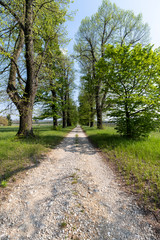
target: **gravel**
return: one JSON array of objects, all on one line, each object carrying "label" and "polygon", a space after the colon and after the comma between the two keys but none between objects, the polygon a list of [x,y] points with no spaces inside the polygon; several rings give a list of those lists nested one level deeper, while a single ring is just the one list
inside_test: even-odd
[{"label": "gravel", "polygon": [[26,172],[26,176],[19,183],[15,185],[7,200],[2,203],[0,207],[0,239],[3,240],[50,240],[58,239],[91,240],[157,240],[151,225],[146,219],[143,212],[137,205],[133,197],[123,191],[114,174],[104,161],[101,156],[91,145],[79,126],[69,133],[69,134],[57,148],[51,151],[46,160],[42,162],[39,166]]}]

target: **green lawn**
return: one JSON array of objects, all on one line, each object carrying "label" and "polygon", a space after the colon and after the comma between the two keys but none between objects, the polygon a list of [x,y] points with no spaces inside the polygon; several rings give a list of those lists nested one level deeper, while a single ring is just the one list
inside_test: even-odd
[{"label": "green lawn", "polygon": [[117,168],[125,178],[127,184],[132,186],[132,190],[139,194],[139,195],[145,203],[148,206],[153,209],[160,209],[160,133],[156,132],[151,134],[148,139],[134,140],[129,140],[122,137],[118,134],[114,128],[109,126],[102,130],[97,130],[96,128],[82,127],[85,131],[92,143],[103,151],[107,156],[110,161],[114,162]]},{"label": "green lawn", "polygon": [[16,173],[23,170],[29,166],[34,164],[36,165],[41,154],[47,152],[51,148],[57,145],[72,128],[67,128],[65,129],[59,128],[59,130],[52,130],[52,126],[42,125],[38,125],[34,127],[34,131],[37,138],[29,139],[19,139],[15,136],[17,132],[18,128],[13,126],[9,127],[0,127],[0,182],[5,179],[7,179]]}]

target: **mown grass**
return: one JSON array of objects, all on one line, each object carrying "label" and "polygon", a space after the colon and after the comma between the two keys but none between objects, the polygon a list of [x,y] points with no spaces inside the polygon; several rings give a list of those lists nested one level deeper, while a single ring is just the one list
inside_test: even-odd
[{"label": "mown grass", "polygon": [[0,184],[3,180],[7,179],[16,173],[25,169],[29,167],[29,166],[33,166],[38,164],[38,159],[42,153],[48,152],[47,151],[57,145],[72,128],[63,129],[60,127],[56,130],[52,130],[52,126],[47,126],[45,125],[39,126],[38,125],[34,127],[34,132],[36,136],[35,138],[23,139],[19,139],[15,136],[18,130],[18,127],[10,126],[12,127],[0,127]]},{"label": "mown grass", "polygon": [[102,130],[97,130],[96,128],[82,127],[85,131],[92,143],[103,151],[107,155],[108,159],[115,163],[119,171],[125,178],[127,184],[132,186],[132,190],[139,194],[139,195],[144,202],[151,210],[160,209],[160,132],[155,132],[150,135],[148,139],[132,140],[121,137],[116,131],[113,127],[106,127]]}]

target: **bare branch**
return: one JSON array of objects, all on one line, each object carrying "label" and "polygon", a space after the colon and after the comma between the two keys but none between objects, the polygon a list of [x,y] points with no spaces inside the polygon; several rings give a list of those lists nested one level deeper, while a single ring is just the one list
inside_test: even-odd
[{"label": "bare branch", "polygon": [[[18,66],[13,57],[12,57],[8,55],[8,57],[14,64],[16,68],[18,76],[25,84],[25,81],[22,77],[19,70]],[[0,51],[5,52],[3,53],[8,53],[3,49],[0,45]],[[5,69],[9,67],[11,65],[9,64]],[[2,74],[1,71],[0,74]],[[3,70],[3,72],[4,72],[4,71]]]}]

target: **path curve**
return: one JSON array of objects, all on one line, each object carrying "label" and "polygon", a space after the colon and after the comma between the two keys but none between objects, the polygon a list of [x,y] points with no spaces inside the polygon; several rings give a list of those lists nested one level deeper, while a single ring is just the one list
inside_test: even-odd
[{"label": "path curve", "polygon": [[52,150],[47,159],[36,168],[28,171],[24,179],[17,185],[16,185],[6,201],[1,205],[0,214],[0,239],[3,240],[57,240],[70,239],[83,240],[156,240],[151,226],[146,220],[142,212],[133,200],[132,196],[128,196],[128,194],[122,191],[114,174],[104,161],[98,152],[91,145],[80,127],[77,127],[70,133],[56,149]]}]

